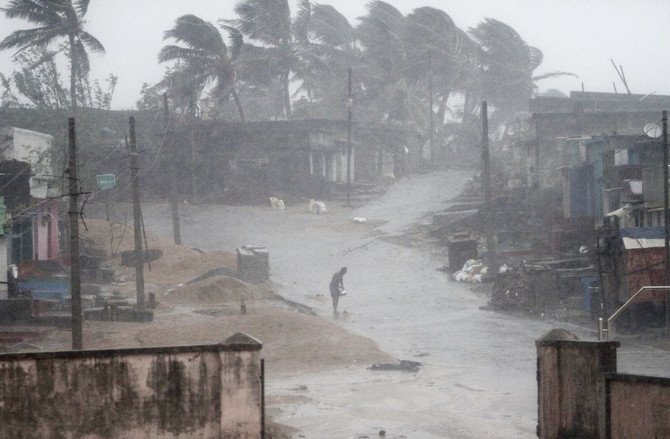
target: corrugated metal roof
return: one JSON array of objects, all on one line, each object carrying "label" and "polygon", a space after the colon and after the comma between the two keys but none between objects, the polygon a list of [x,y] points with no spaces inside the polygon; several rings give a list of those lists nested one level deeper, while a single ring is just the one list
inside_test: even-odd
[{"label": "corrugated metal roof", "polygon": [[664,247],[665,243],[665,228],[661,226],[659,227],[641,227],[621,228],[620,231],[623,243],[625,249],[632,249],[653,248]]},{"label": "corrugated metal roof", "polygon": [[633,238],[646,238],[650,239],[657,238],[664,239],[665,235],[665,231],[663,226],[657,226],[655,227],[633,227],[621,228],[620,231],[622,237]]}]

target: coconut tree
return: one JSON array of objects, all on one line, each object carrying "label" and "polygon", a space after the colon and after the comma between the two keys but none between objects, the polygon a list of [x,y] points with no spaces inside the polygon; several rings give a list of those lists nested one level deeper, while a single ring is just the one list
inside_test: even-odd
[{"label": "coconut tree", "polygon": [[311,6],[309,0],[300,0],[298,14],[292,20],[288,0],[240,0],[234,9],[239,18],[224,21],[226,27],[236,31],[236,37],[243,36],[249,40],[242,48],[240,55],[240,62],[255,65],[263,65],[268,74],[271,83],[275,77],[279,85],[284,115],[287,119],[291,117],[291,99],[290,88],[293,73],[306,72],[303,63],[303,52],[307,35],[305,31],[305,21],[309,19]]},{"label": "coconut tree", "polygon": [[0,50],[4,50],[18,48],[18,53],[30,47],[45,48],[62,39],[66,40],[66,49],[70,63],[70,97],[73,114],[76,114],[77,104],[76,88],[77,78],[82,78],[88,74],[90,67],[87,50],[103,54],[105,50],[102,44],[94,37],[84,30],[84,17],[87,12],[90,0],[10,0],[6,7],[2,9],[6,17],[22,19],[38,26],[34,28],[15,31],[0,42]]},{"label": "coconut tree", "polygon": [[493,19],[487,18],[476,27],[470,29],[469,33],[480,48],[480,79],[483,98],[490,100],[503,118],[509,116],[514,112],[526,110],[528,101],[532,96],[537,87],[535,82],[542,79],[565,75],[576,75],[565,72],[555,72],[534,76],[534,71],[541,65],[543,58],[543,53],[537,48],[528,45],[513,28],[506,24]]},{"label": "coconut tree", "polygon": [[[309,73],[302,76],[303,81],[302,88],[307,94],[311,106],[316,107],[323,117],[327,117],[342,111],[344,101],[347,97],[347,68],[352,68],[357,72],[361,66],[361,51],[357,40],[355,27],[338,11],[331,5],[313,4],[306,28],[308,36],[304,58]],[[356,80],[354,86],[360,82]]]},{"label": "coconut tree", "polygon": [[374,0],[367,4],[368,14],[362,17],[356,30],[364,53],[363,58],[364,64],[359,74],[364,85],[367,113],[378,115],[379,119],[402,122],[414,121],[423,126],[427,120],[425,106],[421,101],[421,96],[417,93],[416,80],[410,73],[408,58],[411,48],[407,46],[407,19],[396,8],[385,2]]},{"label": "coconut tree", "polygon": [[208,85],[213,85],[213,94],[222,99],[232,94],[241,120],[246,121],[245,113],[236,86],[237,75],[231,59],[230,53],[222,35],[213,24],[193,15],[184,15],[177,19],[173,28],[165,32],[164,40],[172,39],[184,45],[167,45],[162,48],[158,56],[159,62],[180,61],[180,69],[183,77],[189,78],[192,83],[190,88],[196,88],[201,90]]},{"label": "coconut tree", "polygon": [[425,84],[430,81],[433,86],[433,93],[437,103],[438,120],[443,120],[447,109],[448,100],[453,93],[462,93],[466,88],[469,77],[472,73],[470,66],[471,55],[476,46],[466,33],[457,27],[449,15],[443,11],[432,7],[422,7],[414,10],[407,17],[407,28],[406,45],[412,49],[408,51],[408,75]]}]

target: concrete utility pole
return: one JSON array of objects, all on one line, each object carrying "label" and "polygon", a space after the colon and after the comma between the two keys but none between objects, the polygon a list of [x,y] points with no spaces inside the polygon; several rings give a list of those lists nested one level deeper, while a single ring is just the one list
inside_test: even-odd
[{"label": "concrete utility pole", "polygon": [[487,259],[488,273],[493,276],[498,272],[495,243],[493,233],[493,216],[490,161],[489,144],[488,118],[487,111],[487,101],[482,101],[482,106],[481,113],[483,126],[482,141],[482,182],[485,196],[486,222],[487,250]]},{"label": "concrete utility pole", "polygon": [[78,200],[79,188],[77,172],[75,119],[69,117],[68,124],[69,150],[68,155],[68,170],[69,192],[70,203],[69,205],[70,247],[71,271],[71,283],[70,281],[71,295],[72,329],[72,350],[83,350],[82,322],[81,293],[81,280],[79,252],[79,234],[78,229],[79,211]]},{"label": "concrete utility pole", "polygon": [[352,70],[350,66],[348,69],[348,93],[347,108],[348,112],[347,135],[347,205],[350,205],[351,189],[351,165],[352,143],[352,108],[353,104],[352,95]]},{"label": "concrete utility pole", "polygon": [[169,120],[168,97],[167,93],[163,93],[164,113],[164,138],[166,143],[168,144],[171,158],[170,161],[169,177],[170,181],[170,203],[172,216],[174,243],[181,246],[179,207],[177,199],[177,191],[176,162],[177,158],[176,149],[176,144],[172,138],[171,133]]},{"label": "concrete utility pole", "polygon": [[138,157],[135,132],[135,122],[134,117],[130,116],[130,147],[131,169],[132,192],[133,204],[134,234],[135,260],[136,282],[137,306],[140,311],[144,311],[145,307],[144,298],[144,274],[143,270],[144,262],[144,254],[142,244],[142,235],[139,186],[138,173]]}]

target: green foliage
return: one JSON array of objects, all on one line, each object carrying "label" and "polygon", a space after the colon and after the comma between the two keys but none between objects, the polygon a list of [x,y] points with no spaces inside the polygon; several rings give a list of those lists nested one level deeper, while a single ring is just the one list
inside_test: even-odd
[{"label": "green foliage", "polygon": [[164,39],[172,39],[183,45],[167,45],[162,48],[158,56],[160,62],[178,61],[174,68],[167,70],[163,80],[159,86],[166,90],[171,90],[169,94],[186,103],[181,103],[180,108],[196,106],[197,98],[208,85],[213,86],[212,95],[220,99],[225,99],[230,95],[234,96],[242,122],[246,119],[244,111],[235,90],[237,74],[227,47],[218,29],[212,24],[192,15],[184,15],[177,19],[173,28],[165,32]]},{"label": "green foliage", "polygon": [[14,56],[14,62],[19,66],[19,71],[15,71],[9,78],[0,73],[0,79],[2,83],[2,106],[21,107],[29,107],[47,109],[55,109],[68,108],[70,105],[67,88],[63,86],[55,61],[56,52],[50,51],[40,47],[26,49]]},{"label": "green foliage", "polygon": [[70,61],[70,102],[73,112],[76,113],[77,101],[77,78],[81,79],[86,77],[90,69],[87,49],[99,53],[104,53],[105,49],[97,39],[84,30],[84,17],[87,11],[90,0],[10,0],[6,7],[2,9],[7,18],[16,18],[24,20],[36,25],[35,28],[15,31],[0,42],[0,50],[17,49],[21,52],[29,48],[45,48],[63,39],[68,43],[65,47]]}]

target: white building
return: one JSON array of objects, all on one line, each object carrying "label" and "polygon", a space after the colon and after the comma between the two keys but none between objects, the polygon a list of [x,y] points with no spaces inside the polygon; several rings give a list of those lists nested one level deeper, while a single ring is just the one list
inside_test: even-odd
[{"label": "white building", "polygon": [[17,160],[31,164],[32,175],[30,180],[31,196],[37,198],[47,198],[47,185],[53,175],[49,150],[53,142],[53,136],[46,134],[21,128],[11,127],[0,128],[0,160]]}]

